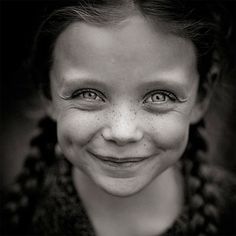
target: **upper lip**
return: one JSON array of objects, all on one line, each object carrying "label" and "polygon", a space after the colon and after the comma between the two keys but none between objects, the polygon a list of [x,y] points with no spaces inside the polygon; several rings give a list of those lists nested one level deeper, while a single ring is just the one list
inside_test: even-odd
[{"label": "upper lip", "polygon": [[132,157],[133,156],[126,157],[128,156],[118,157],[110,156],[106,155],[106,156],[93,153],[94,152],[88,152],[90,153],[96,157],[104,161],[106,161],[118,163],[135,162],[139,162],[150,157],[150,155],[148,156]]}]

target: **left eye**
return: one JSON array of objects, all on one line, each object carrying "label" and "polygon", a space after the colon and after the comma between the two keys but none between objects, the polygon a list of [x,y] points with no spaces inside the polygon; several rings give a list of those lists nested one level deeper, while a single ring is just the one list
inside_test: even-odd
[{"label": "left eye", "polygon": [[160,104],[170,101],[174,102],[175,100],[176,102],[176,98],[174,94],[168,92],[162,91],[158,91],[160,92],[155,92],[148,96],[144,101],[144,103],[151,103]]}]

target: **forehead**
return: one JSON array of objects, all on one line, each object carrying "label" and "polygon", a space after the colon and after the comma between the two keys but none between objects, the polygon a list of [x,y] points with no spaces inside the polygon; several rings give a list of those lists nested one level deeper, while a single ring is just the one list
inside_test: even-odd
[{"label": "forehead", "polygon": [[88,71],[101,77],[112,76],[126,77],[129,79],[135,77],[136,79],[146,77],[154,73],[159,73],[160,77],[164,73],[169,73],[177,69],[181,73],[185,73],[184,77],[189,77],[186,75],[195,72],[196,66],[196,57],[194,47],[191,41],[163,31],[157,27],[154,28],[151,23],[148,22],[143,18],[139,16],[134,16],[129,18],[117,25],[113,26],[95,26],[80,22],[73,23],[66,28],[57,39],[54,50],[54,67],[61,73],[72,73],[76,71]]}]

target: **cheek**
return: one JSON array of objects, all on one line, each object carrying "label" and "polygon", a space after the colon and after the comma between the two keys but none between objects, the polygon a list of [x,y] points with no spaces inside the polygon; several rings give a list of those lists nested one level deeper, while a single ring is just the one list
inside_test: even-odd
[{"label": "cheek", "polygon": [[154,139],[156,143],[157,146],[161,148],[168,157],[167,159],[171,161],[171,159],[175,160],[179,158],[182,154],[187,144],[188,138],[189,125],[189,121],[183,117],[179,116],[175,116],[167,115],[164,117],[159,117],[158,121],[155,122],[156,126],[153,126],[153,131]]},{"label": "cheek", "polygon": [[97,133],[99,129],[100,119],[96,115],[92,114],[84,114],[83,112],[77,111],[71,111],[64,114],[63,114],[58,117],[57,124],[58,141],[64,154],[67,156],[69,155],[69,156],[73,155],[74,151],[79,151],[83,149],[86,144],[90,142],[90,141]]}]

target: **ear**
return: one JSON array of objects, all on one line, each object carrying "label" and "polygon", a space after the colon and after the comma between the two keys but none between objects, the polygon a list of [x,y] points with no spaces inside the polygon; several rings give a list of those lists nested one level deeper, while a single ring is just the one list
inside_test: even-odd
[{"label": "ear", "polygon": [[194,107],[191,114],[191,119],[190,123],[193,124],[197,123],[203,118],[207,111],[209,107],[210,102],[214,89],[216,83],[219,77],[219,71],[220,73],[219,66],[216,64],[214,64],[211,68],[206,77],[205,81],[200,85],[199,84],[198,92]]}]

